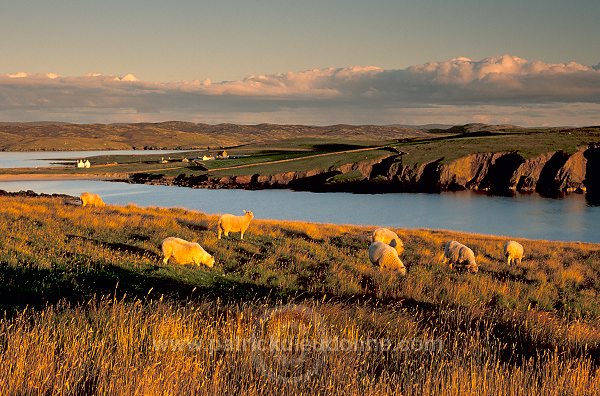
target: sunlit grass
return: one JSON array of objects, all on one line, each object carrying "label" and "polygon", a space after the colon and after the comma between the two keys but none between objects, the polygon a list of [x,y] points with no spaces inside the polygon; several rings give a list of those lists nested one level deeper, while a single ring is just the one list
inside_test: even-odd
[{"label": "sunlit grass", "polygon": [[[443,231],[395,229],[407,248],[401,258],[409,270],[405,278],[381,271],[370,264],[367,252],[371,228],[365,227],[254,219],[243,241],[235,237],[216,240],[216,216],[180,209],[142,208],[133,205],[85,209],[56,198],[0,197],[0,307],[5,313],[0,322],[0,394],[315,394],[371,394],[590,395],[600,393],[600,247],[596,244],[519,240],[527,253],[521,265],[506,266],[502,253],[503,238]],[[297,382],[265,372],[254,351],[204,347],[210,343],[222,345],[256,336],[258,325],[274,307],[291,303],[307,307],[317,320],[297,335],[280,325],[267,329],[280,339],[322,337],[356,342],[370,339],[389,340],[396,344],[404,340],[440,340],[441,351],[330,351],[322,356],[305,355],[303,363],[319,358],[317,368]],[[217,260],[214,269],[160,263],[160,242],[169,235],[199,242]],[[441,252],[447,239],[456,239],[473,248],[481,270],[476,274],[458,273],[442,265]],[[156,347],[156,342],[168,340],[167,347]],[[282,365],[280,374],[290,375]]]}]

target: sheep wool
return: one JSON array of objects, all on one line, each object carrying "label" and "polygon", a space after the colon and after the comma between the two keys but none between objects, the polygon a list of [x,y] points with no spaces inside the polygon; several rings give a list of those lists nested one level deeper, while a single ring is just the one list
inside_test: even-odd
[{"label": "sheep wool", "polygon": [[369,248],[369,256],[371,263],[378,266],[383,269],[398,271],[402,275],[406,275],[406,268],[398,256],[396,249],[385,243],[378,241],[374,241]]},{"label": "sheep wool", "polygon": [[91,207],[103,207],[107,206],[105,204],[99,195],[92,193],[87,192],[83,192],[80,196],[80,198],[82,203],[82,207],[90,206]]},{"label": "sheep wool", "polygon": [[478,272],[478,266],[475,260],[475,256],[473,251],[468,247],[456,241],[450,241],[446,243],[444,251],[444,263],[450,262],[449,263],[451,266],[464,267],[470,272],[474,273]]},{"label": "sheep wool", "polygon": [[230,232],[240,232],[240,239],[243,239],[245,233],[249,226],[251,221],[254,217],[253,212],[251,211],[244,211],[244,216],[237,216],[230,214],[224,214],[219,218],[217,227],[218,239],[221,239],[222,233],[227,237]]},{"label": "sheep wool", "polygon": [[507,241],[504,246],[504,254],[507,259],[507,263],[509,266],[513,263],[520,264],[524,254],[524,250],[523,246],[519,243],[515,241]]},{"label": "sheep wool", "polygon": [[167,264],[171,257],[177,264],[192,264],[199,265],[203,264],[212,268],[215,262],[215,258],[208,253],[197,243],[188,241],[175,237],[168,237],[163,240],[162,245],[162,250],[164,258],[162,263]]},{"label": "sheep wool", "polygon": [[404,249],[404,245],[403,243],[396,233],[386,228],[378,228],[373,232],[372,237],[372,241],[375,242],[379,241],[389,245],[395,248],[399,256],[403,253]]}]

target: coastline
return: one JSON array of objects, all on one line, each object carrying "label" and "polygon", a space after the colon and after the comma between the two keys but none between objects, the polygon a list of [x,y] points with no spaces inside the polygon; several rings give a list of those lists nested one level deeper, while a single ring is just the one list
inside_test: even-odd
[{"label": "coastline", "polygon": [[128,180],[127,175],[123,174],[42,174],[30,173],[28,174],[0,174],[0,181],[24,181],[47,180],[116,180],[123,181]]}]

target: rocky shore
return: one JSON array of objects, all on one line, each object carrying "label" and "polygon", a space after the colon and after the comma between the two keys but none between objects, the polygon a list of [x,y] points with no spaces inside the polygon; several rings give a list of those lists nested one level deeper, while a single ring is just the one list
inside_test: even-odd
[{"label": "rocky shore", "polygon": [[526,158],[516,152],[478,153],[468,155],[452,161],[446,161],[442,158],[430,162],[413,164],[403,163],[400,153],[373,160],[346,164],[331,168],[263,175],[259,174],[217,177],[209,174],[189,176],[182,174],[178,176],[169,176],[141,173],[131,175],[128,181],[132,183],[185,186],[195,188],[219,188],[264,189],[286,188],[302,191],[343,191],[361,193],[386,192],[430,192],[470,190],[505,194],[515,192],[535,192],[549,196],[573,192],[599,193],[600,186],[600,146],[590,145],[572,153],[561,151],[550,152],[533,158]]}]

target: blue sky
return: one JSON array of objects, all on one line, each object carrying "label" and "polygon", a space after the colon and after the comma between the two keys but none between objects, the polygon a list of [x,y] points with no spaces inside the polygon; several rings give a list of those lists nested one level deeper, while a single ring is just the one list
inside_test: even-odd
[{"label": "blue sky", "polygon": [[[30,78],[20,79],[19,85],[2,84],[2,75],[56,73],[60,78],[85,76],[90,73],[121,77],[131,73],[142,83],[171,83],[183,81],[242,82],[249,76],[273,76],[292,72],[374,66],[393,73],[414,66],[466,57],[476,62],[505,55],[550,65],[574,63],[590,67],[600,63],[600,1],[585,0],[565,1],[475,1],[471,0],[429,1],[280,0],[162,1],[10,1],[0,0],[0,120],[60,119],[77,121],[156,120],[180,117],[196,121],[269,122],[282,121],[314,123],[351,122],[393,123],[418,122],[429,117],[431,122],[453,122],[461,120],[455,106],[464,106],[464,121],[484,120],[529,123],[592,123],[600,94],[594,92],[562,98],[555,93],[540,92],[537,99],[516,94],[505,100],[493,97],[476,100],[453,95],[437,102],[431,99],[393,101],[385,103],[386,113],[373,113],[372,102],[367,103],[368,114],[356,114],[358,96],[351,97],[354,106],[343,106],[343,100],[325,101],[319,96],[317,104],[310,104],[305,91],[299,104],[282,91],[266,100],[255,100],[264,94],[238,95],[229,102],[217,101],[223,108],[217,116],[204,96],[200,105],[183,112],[174,112],[166,99],[144,104],[120,102],[117,106],[108,98],[83,106],[61,105],[59,109],[43,107],[42,103],[56,101],[56,87],[45,85],[37,91],[28,91],[29,104],[22,93],[37,83]],[[574,71],[580,84],[599,85],[594,72]],[[332,116],[320,115],[305,117],[326,104]],[[74,87],[79,95],[93,89],[85,82]],[[363,93],[369,99],[376,90],[366,87]],[[529,118],[522,112],[528,105],[534,114]],[[561,116],[549,110],[549,106],[561,109]],[[326,88],[341,92],[345,91],[337,86]],[[106,92],[94,91],[94,95],[111,95]],[[199,100],[190,94],[189,101]],[[298,100],[297,88],[292,96]],[[436,106],[446,106],[435,112]]]}]

